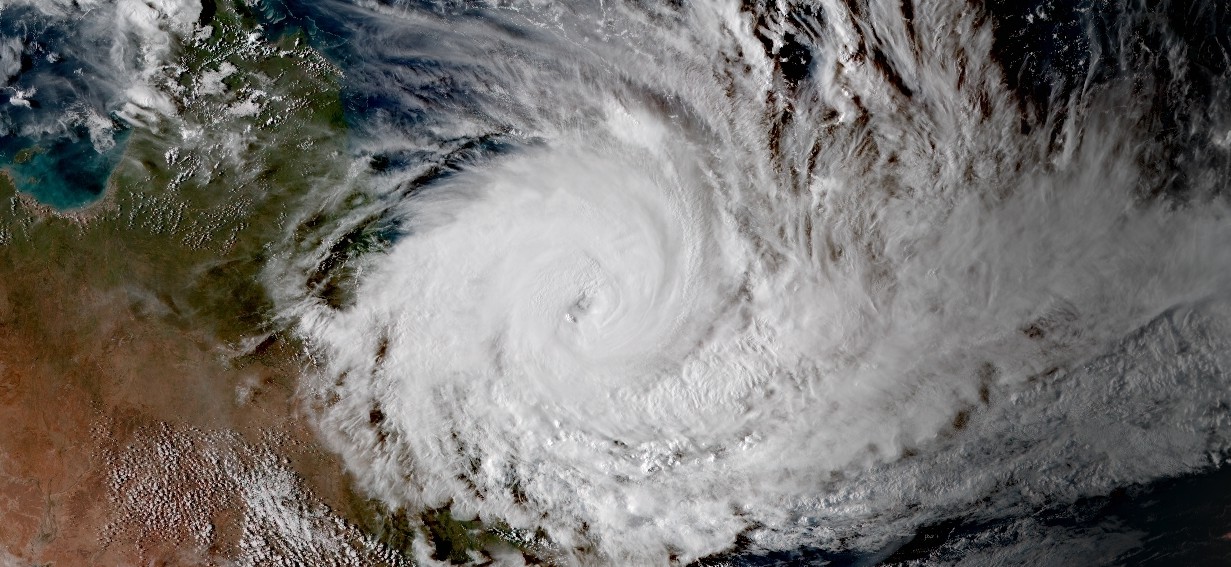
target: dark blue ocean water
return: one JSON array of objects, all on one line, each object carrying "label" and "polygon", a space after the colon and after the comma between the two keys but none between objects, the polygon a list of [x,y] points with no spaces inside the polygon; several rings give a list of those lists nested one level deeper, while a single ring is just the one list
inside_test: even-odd
[{"label": "dark blue ocean water", "polygon": [[[88,112],[110,117],[123,101],[121,81],[106,58],[111,38],[82,20],[53,20],[27,7],[0,8],[0,39],[19,38],[23,46],[21,71],[0,89],[0,167],[8,171],[20,190],[55,208],[69,209],[89,204],[104,194],[108,178],[121,156],[129,133],[120,120],[112,119],[114,147],[97,152],[80,118]],[[447,63],[428,56],[432,35],[395,34],[389,24],[342,1],[267,0],[256,15],[270,35],[305,31],[313,45],[346,71],[342,94],[346,120],[356,140],[395,131],[413,135],[446,113],[482,113],[483,98],[467,86],[460,68],[453,83],[438,80]],[[1119,534],[1137,543],[1129,549],[1097,560],[1089,549],[1046,543],[1054,564],[1161,565],[1231,565],[1231,468],[1225,466],[1194,474],[1123,488],[1107,495],[1033,511],[1028,520],[1060,534],[1105,536]],[[1106,72],[1090,69],[1119,33],[1100,9],[1105,3],[1092,0],[1061,5],[1043,1],[989,3],[1009,81],[1029,100],[1046,101]],[[811,564],[866,565],[955,560],[964,540],[1000,541],[1005,545],[1022,544],[995,536],[1026,518],[972,519],[984,516],[977,511],[928,526],[890,548],[866,554],[810,548],[770,554],[737,553],[701,563],[757,566]],[[1170,3],[1158,15],[1182,33],[1199,64],[1192,73],[1197,92],[1212,87],[1202,78],[1220,74],[1227,66],[1226,51],[1231,42],[1231,21],[1224,3],[1199,2],[1190,4]],[[494,132],[489,136],[442,147],[440,155],[427,149],[393,148],[371,156],[374,173],[414,168],[430,161],[440,166],[426,174],[422,183],[430,183],[474,160],[512,150],[513,145]],[[9,104],[17,91],[30,92],[31,108]],[[481,17],[479,12],[460,10],[452,18]],[[1050,9],[1048,19],[1036,16]],[[1177,109],[1188,104],[1177,98]],[[422,9],[438,9],[423,2]]]},{"label": "dark blue ocean water", "polygon": [[[259,17],[267,34],[276,35],[305,31],[310,43],[346,72],[341,91],[345,118],[353,140],[361,146],[365,140],[381,139],[385,146],[393,145],[391,138],[403,137],[410,141],[403,150],[383,148],[383,153],[372,156],[383,171],[415,166],[431,160],[434,150],[462,145],[483,146],[495,154],[510,149],[503,143],[491,143],[501,131],[499,118],[489,116],[493,103],[484,84],[485,78],[466,62],[451,59],[440,30],[418,30],[408,34],[403,23],[354,6],[351,2],[332,0],[266,0],[260,4]],[[433,139],[426,133],[429,126],[448,123],[461,117],[478,123],[491,122],[492,132],[466,140]],[[483,19],[483,10],[462,7],[444,8],[437,3],[408,1],[396,3],[400,8],[425,10],[449,21]]]},{"label": "dark blue ocean water", "polygon": [[[19,40],[22,46],[20,71],[0,87],[0,167],[8,172],[19,190],[32,196],[42,203],[61,209],[77,208],[97,200],[104,192],[111,172],[118,162],[128,138],[128,129],[112,115],[123,102],[122,77],[117,77],[114,65],[108,59],[112,37],[86,19],[53,19],[29,7],[9,6],[0,10],[0,41]],[[94,133],[112,139],[102,152],[96,150],[85,122],[91,116],[110,122],[110,131],[104,128]],[[10,103],[19,93],[23,93],[30,107]]]},{"label": "dark blue ocean water", "polygon": [[[813,548],[771,553],[735,553],[704,560],[697,565],[730,565],[746,567],[782,567],[794,565],[828,565],[836,567],[863,567],[875,565],[947,565],[1004,547],[1018,550],[1003,561],[990,565],[1167,567],[1176,566],[1218,566],[1231,564],[1231,467],[1226,465],[1193,474],[1157,480],[1146,484],[1121,487],[1110,494],[1041,508],[1023,516],[983,520],[956,517],[920,528],[914,535],[875,553],[838,552]],[[1033,534],[1047,534],[1034,541],[1020,537],[1019,525],[1029,523]],[[978,516],[980,511],[972,509],[970,517]]]},{"label": "dark blue ocean water", "polygon": [[[988,519],[987,511],[977,510],[924,527],[883,550],[861,552],[807,548],[773,553],[735,552],[700,561],[699,565],[783,566],[788,565],[839,565],[948,564],[988,546],[1016,546],[1047,565],[1231,565],[1231,467],[1224,466],[1189,475],[1119,488],[1111,494],[1043,507],[1023,516]],[[481,116],[483,99],[465,84],[465,69],[448,69],[448,63],[424,55],[436,39],[430,34],[395,33],[396,22],[376,20],[372,13],[335,0],[265,0],[257,16],[270,34],[305,31],[313,45],[346,71],[343,95],[346,121],[356,139],[399,132],[410,138],[443,115],[471,112]],[[1107,54],[1125,32],[1117,22],[1124,10],[1101,0],[1061,3],[1045,0],[1024,2],[987,2],[987,11],[996,23],[996,51],[1010,84],[1028,105],[1044,107],[1090,81],[1106,80],[1117,72]],[[1177,3],[1165,3],[1155,17],[1201,54],[1202,72],[1219,72],[1226,61],[1215,48],[1231,40],[1231,30],[1227,9],[1218,3],[1198,2],[1185,9]],[[371,156],[374,173],[415,167],[434,159],[429,152],[387,150]],[[474,159],[511,150],[496,135],[470,144]],[[1049,534],[1037,541],[1023,540],[1017,527],[1026,523]],[[1132,31],[1146,49],[1161,42],[1142,28]],[[401,2],[399,6],[439,12],[443,7],[429,3]],[[482,17],[478,11],[460,9],[448,17],[465,18]],[[440,82],[441,71],[458,71],[456,82]],[[433,173],[444,175],[465,163],[448,165]],[[1100,541],[1117,542],[1115,548],[1100,549]],[[1177,99],[1176,109],[1188,104]]]}]

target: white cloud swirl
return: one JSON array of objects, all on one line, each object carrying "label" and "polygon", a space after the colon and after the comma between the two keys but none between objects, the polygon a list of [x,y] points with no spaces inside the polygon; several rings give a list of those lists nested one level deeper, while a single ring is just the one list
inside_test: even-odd
[{"label": "white cloud swirl", "polygon": [[[1223,310],[1218,304],[1228,271],[1226,207],[1177,208],[1138,198],[1155,180],[1137,158],[1149,135],[1100,109],[1127,104],[1129,118],[1151,109],[1112,87],[1073,104],[1053,131],[1028,131],[990,56],[988,29],[956,2],[909,21],[895,10],[858,14],[826,2],[825,31],[816,33],[812,74],[798,86],[785,84],[753,35],[757,24],[730,4],[686,11],[675,24],[631,9],[601,17],[624,27],[627,37],[591,36],[589,14],[547,14],[552,31],[505,38],[485,26],[473,52],[448,52],[468,70],[487,53],[510,54],[489,64],[507,110],[486,110],[545,141],[463,169],[397,205],[407,236],[359,264],[354,304],[339,309],[282,286],[284,306],[323,363],[312,391],[322,399],[321,425],[368,489],[396,503],[439,505],[528,528],[543,526],[571,557],[636,563],[700,557],[729,547],[742,532],[767,547],[882,545],[917,524],[983,501],[988,514],[1030,504],[1035,493],[1065,499],[1199,466],[1227,443],[1228,427],[1208,416],[1224,396],[1215,388],[1183,389],[1185,380],[1226,385],[1222,371],[1182,369],[1169,352],[1132,350],[1132,341],[1163,341],[1177,308],[1197,313],[1173,325],[1210,365],[1223,360]],[[1110,397],[1105,390],[1133,371],[1174,387],[1167,417],[1154,426],[1102,420],[1102,412],[1147,406],[1157,390],[1133,381]],[[879,42],[899,75],[895,80],[868,58],[866,42]],[[1063,478],[1022,469],[1061,465],[1080,471]],[[536,44],[546,56],[491,48]],[[498,14],[510,28],[539,16]],[[1175,449],[1153,463],[1139,459]]]}]

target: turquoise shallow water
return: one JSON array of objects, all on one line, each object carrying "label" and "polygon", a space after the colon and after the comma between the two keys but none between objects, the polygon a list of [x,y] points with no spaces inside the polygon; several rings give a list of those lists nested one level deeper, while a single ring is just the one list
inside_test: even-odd
[{"label": "turquoise shallow water", "polygon": [[115,134],[115,145],[104,153],[96,151],[87,136],[62,137],[50,140],[38,140],[22,137],[0,137],[0,166],[8,172],[18,190],[32,196],[41,203],[62,210],[76,209],[90,204],[101,198],[105,192],[110,175],[124,152],[129,133],[126,129]]},{"label": "turquoise shallow water", "polygon": [[[0,40],[19,52],[0,73],[0,168],[9,173],[19,190],[56,209],[74,209],[90,204],[103,196],[108,179],[124,150],[128,136],[126,126],[111,114],[124,102],[123,91],[128,79],[125,72],[115,68],[110,49],[100,49],[99,45],[109,45],[114,31],[108,28],[94,28],[70,15],[64,16],[28,5],[0,2]],[[93,147],[87,122],[97,122],[109,116],[109,131],[94,133],[111,136],[115,144],[101,154]]]}]

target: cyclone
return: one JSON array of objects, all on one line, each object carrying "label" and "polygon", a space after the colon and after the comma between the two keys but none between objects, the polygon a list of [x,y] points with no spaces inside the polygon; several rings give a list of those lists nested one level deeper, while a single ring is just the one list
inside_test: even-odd
[{"label": "cyclone", "polygon": [[[1220,408],[1226,403],[1228,224],[1224,198],[1228,121],[1216,103],[1227,89],[1165,107],[1142,91],[1173,93],[1194,76],[1150,74],[1151,65],[1180,65],[1186,55],[1178,47],[1163,62],[1140,50],[1106,51],[1087,43],[1079,66],[1042,98],[1031,99],[995,52],[993,23],[981,6],[964,3],[733,3],[668,6],[605,2],[470,8],[451,13],[399,4],[346,4],[353,26],[330,34],[363,33],[370,41],[349,47],[362,115],[356,189],[322,188],[333,209],[308,211],[268,273],[281,310],[316,361],[304,387],[321,430],[366,490],[395,505],[439,507],[524,530],[542,529],[569,561],[638,564],[696,560],[741,545],[783,550],[806,545],[876,550],[922,524],[979,508],[986,517],[1008,516],[1050,499],[1070,500],[1216,463],[1225,456],[1231,427]],[[1157,165],[1169,147],[1152,116],[1171,111],[1204,139],[1197,158]],[[1111,32],[1149,24],[1126,11]]]}]

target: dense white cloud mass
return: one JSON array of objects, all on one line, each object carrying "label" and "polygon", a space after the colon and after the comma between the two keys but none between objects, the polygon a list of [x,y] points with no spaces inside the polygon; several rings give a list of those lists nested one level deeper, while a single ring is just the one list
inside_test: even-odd
[{"label": "dense white cloud mass", "polygon": [[[1228,224],[1221,176],[1190,176],[1200,207],[1150,197],[1163,178],[1141,150],[1161,143],[1143,125],[1154,109],[1122,81],[1091,84],[1041,117],[1028,118],[991,56],[991,25],[963,2],[944,2],[909,16],[883,2],[854,13],[842,2],[820,2],[825,17],[755,18],[731,1],[658,11],[608,2],[592,11],[531,4],[456,19],[375,5],[365,31],[381,67],[361,71],[407,86],[399,103],[436,117],[408,126],[375,114],[368,131],[372,151],[445,151],[454,140],[494,130],[523,143],[433,176],[418,170],[376,178],[398,202],[385,212],[404,233],[387,249],[357,258],[351,304],[332,305],[303,290],[289,274],[316,269],[343,235],[376,209],[357,210],[310,254],[295,253],[271,273],[285,310],[322,363],[309,391],[321,402],[320,425],[366,488],[394,503],[441,505],[527,528],[542,526],[567,554],[630,564],[702,557],[729,548],[740,534],[769,549],[806,545],[873,548],[900,537],[916,525],[962,511],[990,517],[1204,466],[1227,448],[1227,328]],[[807,41],[812,53],[806,77],[790,78],[780,70],[788,41]],[[445,81],[467,100],[430,99],[429,81]],[[418,76],[393,61],[432,61],[436,66]]]},{"label": "dense white cloud mass", "polygon": [[17,75],[21,67],[21,55],[23,51],[23,46],[20,40],[16,38],[0,39],[0,85],[8,84],[9,80]]}]

